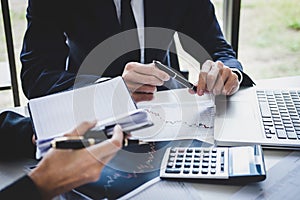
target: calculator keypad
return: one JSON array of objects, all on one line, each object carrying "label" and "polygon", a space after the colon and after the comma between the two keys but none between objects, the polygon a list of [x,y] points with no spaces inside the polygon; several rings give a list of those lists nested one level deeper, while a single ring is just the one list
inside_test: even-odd
[{"label": "calculator keypad", "polygon": [[170,148],[166,151],[161,167],[160,176],[163,178],[219,178],[224,179],[228,178],[228,148],[214,147],[210,148],[195,148],[197,147],[190,148],[186,148],[179,147],[175,148]]}]

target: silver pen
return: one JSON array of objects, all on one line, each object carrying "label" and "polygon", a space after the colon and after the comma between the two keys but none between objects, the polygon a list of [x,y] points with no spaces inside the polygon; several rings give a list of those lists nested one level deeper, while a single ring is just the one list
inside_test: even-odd
[{"label": "silver pen", "polygon": [[161,62],[154,60],[153,62],[156,66],[156,67],[165,72],[173,79],[174,79],[179,83],[184,86],[193,90],[193,91],[197,92],[197,87],[191,83],[181,75],[179,73],[172,69],[162,64]]}]

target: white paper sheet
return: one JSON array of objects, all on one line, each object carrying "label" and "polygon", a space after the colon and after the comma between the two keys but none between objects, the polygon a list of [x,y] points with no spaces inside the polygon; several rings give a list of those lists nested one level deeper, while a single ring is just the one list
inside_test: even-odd
[{"label": "white paper sheet", "polygon": [[187,89],[180,89],[176,90],[172,90],[157,93],[153,101],[140,103],[137,107],[145,109],[149,114],[155,126],[138,131],[132,132],[133,137],[139,138],[144,141],[161,141],[185,139],[196,139],[210,143],[214,143],[213,133],[214,127],[215,107],[214,100],[208,95],[204,95],[203,97],[199,97],[196,95],[192,95],[188,93]]}]

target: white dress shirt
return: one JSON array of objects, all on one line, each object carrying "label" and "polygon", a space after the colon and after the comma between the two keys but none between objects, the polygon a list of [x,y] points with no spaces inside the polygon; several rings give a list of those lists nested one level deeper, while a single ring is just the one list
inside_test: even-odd
[{"label": "white dress shirt", "polygon": [[[139,39],[141,58],[140,62],[143,63],[144,63],[145,59],[144,54],[144,47],[145,43],[144,38],[144,1],[142,0],[131,0],[131,4],[133,12],[137,26],[138,35]],[[117,14],[119,21],[120,24],[121,22],[121,0],[114,0],[115,5]]]}]

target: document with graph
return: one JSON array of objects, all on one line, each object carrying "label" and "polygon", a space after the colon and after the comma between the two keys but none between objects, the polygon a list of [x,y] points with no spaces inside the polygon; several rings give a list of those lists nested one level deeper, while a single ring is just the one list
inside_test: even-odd
[{"label": "document with graph", "polygon": [[148,102],[137,103],[137,106],[147,111],[150,115],[151,119],[154,124],[152,127],[142,130],[132,132],[133,138],[137,138],[143,141],[166,141],[171,140],[196,139],[213,144],[214,140],[213,134],[214,128],[214,121],[216,109],[215,110],[214,96],[209,94],[200,97],[196,95],[192,95],[188,93],[187,89],[178,89],[176,90],[157,92],[153,100]]}]

